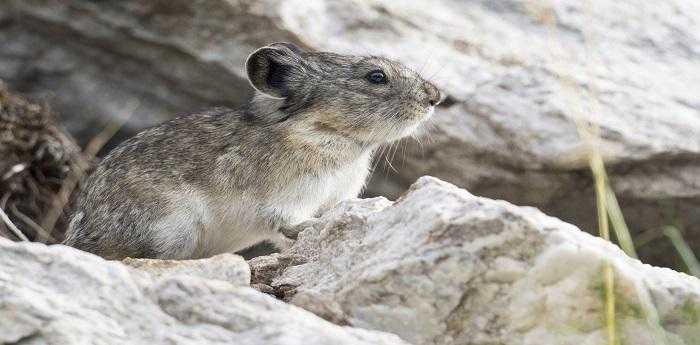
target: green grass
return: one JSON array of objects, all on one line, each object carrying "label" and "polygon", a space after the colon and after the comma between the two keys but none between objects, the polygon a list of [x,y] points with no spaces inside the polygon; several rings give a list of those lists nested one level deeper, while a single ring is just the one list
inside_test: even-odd
[{"label": "green grass", "polygon": [[[629,257],[638,258],[633,238],[627,225],[621,208],[608,177],[601,148],[603,144],[599,134],[600,130],[594,118],[599,112],[598,92],[595,84],[588,85],[588,92],[582,89],[566,70],[553,61],[552,67],[560,82],[563,90],[570,100],[577,131],[586,149],[584,158],[588,163],[594,182],[599,236],[610,242],[610,228],[614,231],[619,246]],[[617,331],[616,317],[615,272],[612,263],[605,261],[602,267],[602,294],[607,345],[619,345],[621,341]],[[550,52],[564,52],[558,44],[556,33],[556,17],[551,6],[547,2],[533,0],[526,4],[533,18],[548,28]],[[655,344],[668,344],[665,333],[661,326],[658,313],[653,303],[646,294],[641,294],[639,303],[643,316],[652,332]],[[700,275],[700,265],[687,244],[683,239],[679,230],[674,227],[665,227],[664,232],[671,241],[691,274]],[[584,32],[584,43],[586,47],[587,61],[594,63],[600,61],[595,55],[594,42],[591,36]],[[588,10],[592,4],[587,2]]]},{"label": "green grass", "polygon": [[[597,212],[599,235],[610,242],[609,231],[608,192],[609,188],[607,181],[607,177],[605,172],[604,163],[599,151],[593,151],[589,158],[589,163],[593,176],[595,185]],[[619,340],[617,336],[615,313],[614,271],[610,262],[604,262],[603,269],[604,297],[606,330],[608,345],[615,345],[619,344]],[[579,131],[583,130],[579,125]]]},{"label": "green grass", "polygon": [[696,277],[700,278],[700,263],[690,247],[684,239],[681,232],[678,227],[670,225],[663,228],[664,235],[670,240],[687,269],[688,273]]}]

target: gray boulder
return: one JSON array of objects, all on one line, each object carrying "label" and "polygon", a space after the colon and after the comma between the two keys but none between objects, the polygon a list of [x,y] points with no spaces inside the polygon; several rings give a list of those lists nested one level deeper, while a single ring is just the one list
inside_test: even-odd
[{"label": "gray boulder", "polygon": [[243,258],[237,255],[229,254],[222,254],[207,259],[185,260],[167,260],[126,258],[120,262],[131,268],[137,274],[141,274],[152,278],[159,279],[166,277],[182,275],[191,276],[207,279],[223,280],[235,285],[247,286],[250,285],[251,275],[250,269]]},{"label": "gray boulder", "polygon": [[[284,303],[246,286],[250,273],[247,265],[240,257],[220,256],[196,262],[130,262],[132,269],[118,262],[106,261],[96,256],[59,245],[49,247],[35,243],[16,243],[0,238],[0,344],[187,344],[240,344],[253,345],[322,344],[326,345],[347,344],[407,344],[394,335],[333,325],[301,309]],[[224,265],[230,269],[224,273]]]},{"label": "gray boulder", "polygon": [[[606,342],[603,266],[613,268],[617,333],[623,345],[697,345],[700,338],[700,279],[670,270],[646,265],[626,256],[619,248],[535,209],[479,197],[436,178],[422,177],[395,203],[382,198],[348,200],[317,219],[311,219],[297,227],[297,241],[288,251],[250,260],[248,265],[237,255],[221,255],[207,259],[187,261],[136,260],[110,261],[64,246],[13,242],[0,238],[0,344],[77,344],[96,341],[106,344],[367,344],[410,344],[418,345],[497,344],[514,345],[537,344],[600,344]],[[280,298],[287,303],[248,287],[248,283]]]},{"label": "gray boulder", "polygon": [[606,344],[603,265],[609,264],[614,274],[614,284],[617,333],[622,345],[697,344],[700,335],[700,279],[667,269],[649,266],[628,257],[616,246],[532,208],[518,207],[506,202],[477,197],[462,189],[433,178],[420,178],[395,204],[382,198],[348,201],[318,219],[302,224],[296,245],[279,255],[251,260],[254,282],[260,279],[284,299],[337,323],[391,332],[416,345],[499,344],[515,345],[534,344]]}]

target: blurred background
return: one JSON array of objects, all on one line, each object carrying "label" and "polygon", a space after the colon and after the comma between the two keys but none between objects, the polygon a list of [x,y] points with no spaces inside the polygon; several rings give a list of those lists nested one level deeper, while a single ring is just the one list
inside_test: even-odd
[{"label": "blurred background", "polygon": [[441,0],[403,1],[343,0],[98,0],[1,0],[0,5],[0,183],[0,207],[7,216],[0,226],[0,235],[17,240],[25,239],[53,243],[62,239],[72,194],[100,156],[137,131],[180,114],[219,105],[236,106],[252,96],[245,76],[242,63],[253,49],[277,41],[291,41],[305,48],[352,54],[384,55],[404,62],[438,85],[447,97],[417,140],[408,139],[381,150],[367,195],[399,196],[418,176],[432,175],[465,188],[474,194],[534,207],[595,234],[610,232],[629,254],[651,264],[692,272],[700,244],[700,1],[593,0],[589,1]]}]

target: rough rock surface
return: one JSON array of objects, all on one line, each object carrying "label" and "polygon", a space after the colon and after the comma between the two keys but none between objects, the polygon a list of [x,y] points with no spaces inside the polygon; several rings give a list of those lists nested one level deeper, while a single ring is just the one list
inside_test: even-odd
[{"label": "rough rock surface", "polygon": [[617,247],[537,210],[474,196],[462,189],[433,178],[426,177],[418,180],[395,204],[383,198],[347,201],[319,219],[305,223],[296,243],[290,250],[274,256],[250,261],[254,274],[253,279],[269,284],[285,299],[337,323],[391,332],[414,344],[550,344],[605,344],[602,266],[607,262],[614,270],[617,327],[623,345],[678,344],[696,345],[700,336],[700,279],[667,269],[648,266],[628,257]]},{"label": "rough rock surface", "polygon": [[[602,266],[608,263],[614,272],[616,320],[621,345],[697,345],[700,338],[700,280],[672,270],[645,265],[624,255],[619,248],[535,209],[479,197],[436,178],[423,177],[395,202],[380,198],[345,201],[321,217],[299,224],[297,242],[285,252],[249,260],[250,267],[237,255],[221,255],[202,260],[180,261],[138,260],[110,261],[64,246],[13,242],[0,238],[0,344],[78,344],[98,340],[105,344],[228,344],[235,340],[235,344],[400,344],[429,345],[486,344],[527,345],[531,344],[594,345],[605,343]],[[288,301],[292,306],[247,286],[251,279],[254,286]]]},{"label": "rough rock surface", "polygon": [[[333,325],[297,307],[291,306],[245,286],[237,286],[225,281],[230,279],[230,273],[223,272],[219,279],[203,279],[202,274],[213,278],[217,273],[191,274],[199,264],[183,262],[183,269],[175,273],[172,261],[163,264],[171,269],[155,276],[140,274],[118,262],[106,261],[96,256],[58,245],[49,247],[35,243],[16,243],[0,238],[0,344],[237,344],[252,345],[321,344],[325,345],[348,344],[406,344],[396,336],[378,332]],[[217,265],[231,265],[231,272],[248,271],[247,264],[230,256],[217,256],[201,267],[218,269]],[[154,264],[130,262],[141,268]]]},{"label": "rough rock surface", "polygon": [[222,254],[207,259],[187,260],[165,260],[125,258],[122,263],[134,269],[134,271],[156,279],[180,275],[191,276],[207,279],[223,280],[234,285],[250,285],[251,277],[250,269],[243,258],[237,255],[229,254]]},{"label": "rough rock surface", "polygon": [[[557,1],[553,3],[536,1],[445,0],[397,1],[361,0],[302,0],[228,1],[224,0],[102,1],[5,0],[0,9],[0,75],[21,91],[47,96],[67,118],[68,126],[83,139],[108,118],[134,113],[125,134],[181,112],[215,104],[237,104],[250,93],[241,66],[248,51],[270,41],[292,40],[307,47],[345,52],[383,54],[395,57],[431,76],[451,96],[434,118],[431,139],[399,148],[392,165],[398,170],[385,179],[378,175],[370,190],[375,194],[396,195],[417,177],[428,173],[465,187],[477,194],[538,207],[590,231],[594,231],[594,202],[582,146],[574,122],[581,112],[596,114],[586,119],[600,127],[601,143],[613,182],[633,231],[660,234],[660,226],[674,222],[685,224],[691,246],[700,249],[700,163],[700,94],[696,91],[700,81],[700,4],[696,1]],[[640,250],[645,261],[676,266],[666,241],[648,241]]]},{"label": "rough rock surface", "polygon": [[9,1],[0,3],[0,44],[4,48],[0,53],[0,79],[6,79],[15,89],[50,101],[63,116],[64,123],[83,144],[111,119],[131,116],[118,140],[143,128],[168,119],[181,112],[192,111],[208,106],[237,104],[250,95],[249,83],[241,78],[242,63],[250,50],[267,42],[270,37],[289,38],[283,31],[252,13],[253,2],[209,1],[121,1],[115,2],[32,0]]}]

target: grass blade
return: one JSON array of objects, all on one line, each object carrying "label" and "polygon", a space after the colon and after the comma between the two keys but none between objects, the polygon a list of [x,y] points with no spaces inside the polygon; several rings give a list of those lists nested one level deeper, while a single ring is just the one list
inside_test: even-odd
[{"label": "grass blade", "polygon": [[628,256],[636,259],[638,258],[633,240],[628,227],[627,226],[622,212],[616,197],[609,184],[606,187],[606,199],[607,211],[614,231],[618,240],[619,245]]},{"label": "grass blade", "polygon": [[664,229],[664,233],[669,239],[673,245],[688,269],[689,274],[700,278],[700,263],[687,243],[683,238],[681,232],[677,227],[673,226],[665,226]]}]

